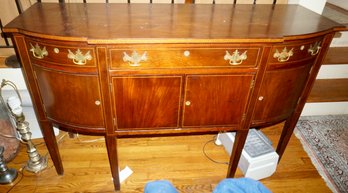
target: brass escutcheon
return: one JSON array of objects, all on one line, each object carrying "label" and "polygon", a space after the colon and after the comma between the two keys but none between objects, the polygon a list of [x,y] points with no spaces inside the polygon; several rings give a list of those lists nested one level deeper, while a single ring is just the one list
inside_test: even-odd
[{"label": "brass escutcheon", "polygon": [[243,61],[247,59],[247,51],[245,51],[241,54],[240,55],[238,50],[235,50],[232,55],[231,55],[227,50],[225,55],[224,58],[225,60],[229,60],[229,64],[232,65],[238,65],[242,63]]},{"label": "brass escutcheon", "polygon": [[123,60],[124,62],[128,62],[130,66],[138,66],[142,65],[139,63],[142,61],[147,61],[147,54],[146,50],[142,55],[140,55],[135,51],[133,51],[130,57],[126,52],[123,52],[124,56],[123,55]]},{"label": "brass escutcheon", "polygon": [[48,56],[48,51],[47,53],[46,47],[43,47],[42,50],[38,44],[37,42],[34,47],[30,42],[31,49],[30,47],[30,50],[35,58],[42,59],[46,56]]},{"label": "brass escutcheon", "polygon": [[292,55],[293,57],[294,52],[293,54],[293,48],[289,51],[288,52],[286,47],[283,47],[285,48],[281,51],[283,52],[279,52],[277,48],[273,56],[273,57],[278,59],[279,62],[285,62],[289,60]]},{"label": "brass escutcheon", "polygon": [[90,51],[86,51],[88,52],[86,54],[82,54],[81,50],[79,49],[77,49],[76,53],[75,51],[75,55],[69,48],[68,51],[68,58],[73,60],[73,63],[79,65],[85,65],[87,62],[87,60],[92,60],[92,56],[90,55]]},{"label": "brass escutcheon", "polygon": [[309,53],[313,56],[317,55],[318,54],[320,49],[321,49],[321,45],[320,47],[321,42],[315,42],[315,43],[312,47],[312,44],[311,44],[309,49],[308,50]]}]

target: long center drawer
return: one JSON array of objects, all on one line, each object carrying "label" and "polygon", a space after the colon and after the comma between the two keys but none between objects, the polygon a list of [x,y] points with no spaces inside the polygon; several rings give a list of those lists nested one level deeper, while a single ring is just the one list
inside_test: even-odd
[{"label": "long center drawer", "polygon": [[257,61],[261,51],[261,47],[253,47],[241,45],[241,46],[212,47],[206,46],[205,48],[191,47],[186,48],[176,47],[151,47],[133,46],[132,48],[126,47],[120,47],[110,48],[109,53],[111,62],[111,69],[157,68],[178,68],[215,67],[254,67],[257,65]]}]

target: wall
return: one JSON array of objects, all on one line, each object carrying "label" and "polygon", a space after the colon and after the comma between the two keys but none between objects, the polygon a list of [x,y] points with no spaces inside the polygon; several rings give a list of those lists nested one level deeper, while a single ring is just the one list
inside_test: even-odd
[{"label": "wall", "polygon": [[326,3],[326,0],[299,0],[299,5],[301,5],[319,14],[321,14],[322,13]]}]

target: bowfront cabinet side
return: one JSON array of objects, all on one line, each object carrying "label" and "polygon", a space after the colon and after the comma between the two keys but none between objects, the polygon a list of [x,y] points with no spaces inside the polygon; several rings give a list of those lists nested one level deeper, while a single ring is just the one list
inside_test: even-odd
[{"label": "bowfront cabinet side", "polygon": [[34,71],[36,75],[39,88],[43,104],[45,108],[47,118],[53,121],[53,122],[61,124],[67,127],[83,128],[87,131],[91,129],[103,131],[103,119],[101,97],[99,89],[98,78],[97,76],[91,75],[71,74],[52,70],[34,66]]},{"label": "bowfront cabinet side", "polygon": [[316,61],[317,55],[320,53],[322,38],[315,38],[317,39],[302,42],[286,43],[274,46],[269,56],[267,67],[261,86],[256,105],[252,123],[253,126],[266,125],[271,125],[286,120],[294,111],[298,103],[308,79],[310,76],[310,72]]},{"label": "bowfront cabinet side", "polygon": [[121,130],[154,129],[175,128],[179,127],[179,117],[181,96],[182,76],[131,76],[127,77],[112,77],[112,93],[116,110],[115,110],[117,122],[117,129]]},{"label": "bowfront cabinet side", "polygon": [[[314,61],[313,60],[299,63],[297,67],[272,70],[267,71],[264,78],[256,105],[256,110],[254,114],[253,123],[256,125],[260,123],[264,124],[270,123],[274,123],[279,122],[285,119],[292,113],[296,106],[308,76],[311,67]],[[276,90],[278,92],[273,92]]]},{"label": "bowfront cabinet side", "polygon": [[89,46],[85,43],[68,43],[36,38],[26,38],[27,50],[30,57],[30,61],[40,94],[46,117],[54,123],[62,127],[72,129],[78,132],[85,133],[94,132],[101,133],[105,132],[100,89],[94,47]]},{"label": "bowfront cabinet side", "polygon": [[229,126],[234,128],[238,127],[241,122],[246,109],[247,103],[252,86],[254,75],[242,75],[230,74],[228,75],[189,75],[186,77],[186,81],[183,118],[183,127],[210,127]]}]

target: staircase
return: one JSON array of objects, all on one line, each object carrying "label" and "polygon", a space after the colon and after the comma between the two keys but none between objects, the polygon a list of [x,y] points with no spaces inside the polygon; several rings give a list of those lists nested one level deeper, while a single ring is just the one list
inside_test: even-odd
[{"label": "staircase", "polygon": [[340,114],[348,114],[348,47],[330,47],[330,48],[323,64],[320,70],[316,81],[315,82],[302,114],[302,116],[317,115]]},{"label": "staircase", "polygon": [[[306,104],[302,113],[302,116],[317,115],[342,114],[348,114],[348,32],[342,32],[337,35],[332,42],[331,46],[323,63]],[[334,5],[327,3],[324,10],[323,15],[337,22],[348,25],[348,11]]]}]

